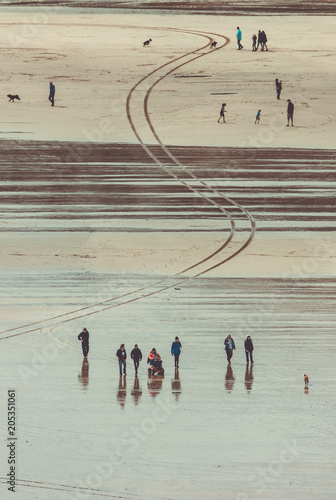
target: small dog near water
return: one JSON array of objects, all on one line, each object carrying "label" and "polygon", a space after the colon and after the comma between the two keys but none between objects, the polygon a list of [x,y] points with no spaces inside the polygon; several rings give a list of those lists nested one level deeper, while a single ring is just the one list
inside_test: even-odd
[{"label": "small dog near water", "polygon": [[7,102],[12,102],[10,101],[14,102],[16,100],[14,99],[20,100],[20,97],[17,95],[8,94],[7,97],[9,97],[9,101]]},{"label": "small dog near water", "polygon": [[152,40],[153,39],[150,39],[146,40],[143,44],[143,46],[148,46]]},{"label": "small dog near water", "polygon": [[217,42],[213,41],[210,46],[211,49],[216,47],[217,46]]}]

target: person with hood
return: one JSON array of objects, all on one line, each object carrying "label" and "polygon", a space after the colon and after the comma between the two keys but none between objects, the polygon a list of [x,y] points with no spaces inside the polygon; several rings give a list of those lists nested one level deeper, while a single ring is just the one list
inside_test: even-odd
[{"label": "person with hood", "polygon": [[118,357],[119,367],[119,371],[121,376],[122,374],[122,367],[124,375],[126,375],[126,360],[127,356],[125,348],[125,344],[121,344],[119,349],[117,350],[116,355]]},{"label": "person with hood", "polygon": [[252,354],[253,350],[254,349],[252,340],[250,336],[247,336],[246,341],[245,339],[244,345],[246,357],[246,362],[248,365],[249,361],[249,355],[250,357],[251,364],[253,364],[254,363]]},{"label": "person with hood", "polygon": [[156,350],[154,347],[148,355],[147,364],[153,365],[155,361],[161,360],[161,356],[159,354]]},{"label": "person with hood", "polygon": [[84,358],[87,359],[88,354],[89,350],[89,333],[87,329],[85,328],[84,327],[82,331],[78,336],[78,340],[80,340],[82,344],[82,350]]},{"label": "person with hood", "polygon": [[175,340],[172,344],[171,349],[171,353],[173,357],[174,354],[175,360],[175,368],[178,368],[179,366],[179,358],[181,351],[182,346],[180,341],[179,340],[179,339],[176,335]]},{"label": "person with hood", "polygon": [[228,335],[225,340],[224,342],[227,359],[228,363],[231,364],[231,359],[233,354],[233,350],[235,350],[235,345],[234,341],[231,336],[232,335]]},{"label": "person with hood", "polygon": [[135,344],[134,348],[131,352],[131,358],[133,359],[135,370],[135,374],[136,376],[138,371],[139,365],[139,363],[142,359],[142,354],[140,349],[139,349],[137,344]]}]

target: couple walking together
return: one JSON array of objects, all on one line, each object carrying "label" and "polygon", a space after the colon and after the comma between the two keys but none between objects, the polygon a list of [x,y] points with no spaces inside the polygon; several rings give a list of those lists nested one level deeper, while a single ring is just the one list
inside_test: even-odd
[{"label": "couple walking together", "polygon": [[[228,335],[225,340],[224,342],[227,359],[228,363],[231,364],[231,359],[233,354],[233,350],[235,350],[235,344],[233,338],[229,335]],[[247,336],[246,341],[245,339],[244,345],[246,358],[246,362],[248,365],[249,361],[249,357],[252,365],[254,363],[252,353],[254,348],[253,345],[252,340],[250,336]]]}]

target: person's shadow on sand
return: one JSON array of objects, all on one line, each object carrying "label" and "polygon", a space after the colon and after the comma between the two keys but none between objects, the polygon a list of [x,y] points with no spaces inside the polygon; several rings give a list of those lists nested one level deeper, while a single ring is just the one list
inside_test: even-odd
[{"label": "person's shadow on sand", "polygon": [[88,385],[89,381],[89,364],[87,359],[84,359],[82,365],[81,372],[78,376],[78,379],[79,381],[82,385],[82,389],[86,389]]},{"label": "person's shadow on sand", "polygon": [[228,363],[227,370],[225,378],[225,388],[227,392],[231,393],[231,392],[233,389],[235,379],[233,375],[232,365]]}]

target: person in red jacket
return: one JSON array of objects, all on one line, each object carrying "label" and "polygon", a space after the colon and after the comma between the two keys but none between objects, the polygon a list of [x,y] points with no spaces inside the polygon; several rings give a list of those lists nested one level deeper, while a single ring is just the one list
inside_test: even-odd
[{"label": "person in red jacket", "polygon": [[161,360],[161,356],[159,354],[156,350],[154,347],[148,355],[147,364],[153,365],[155,361],[160,360]]},{"label": "person in red jacket", "polygon": [[125,344],[121,344],[119,349],[117,350],[116,355],[118,357],[119,365],[119,371],[121,376],[122,374],[122,367],[124,375],[126,375],[126,360],[127,356],[125,348]]}]

